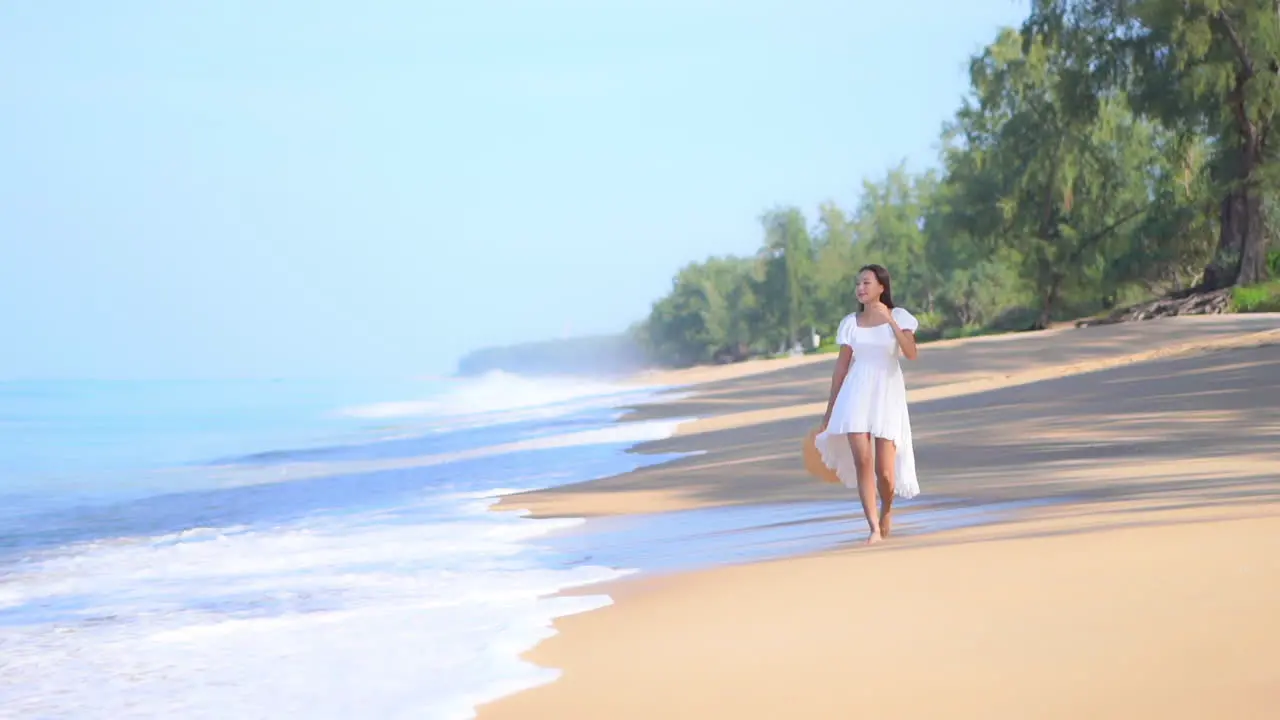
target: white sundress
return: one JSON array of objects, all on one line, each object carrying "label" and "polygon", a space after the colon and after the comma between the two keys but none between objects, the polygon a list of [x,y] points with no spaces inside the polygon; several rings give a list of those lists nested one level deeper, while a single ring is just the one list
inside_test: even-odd
[{"label": "white sundress", "polygon": [[[893,441],[896,447],[895,478],[895,495],[909,499],[919,494],[904,380],[900,362],[900,352],[893,332],[887,323],[875,327],[859,328],[855,312],[842,320],[837,332],[837,343],[853,348],[853,361],[834,402],[830,420],[825,431],[816,436],[815,443],[824,463],[835,472],[846,487],[857,488],[856,466],[847,435],[851,433],[866,433]],[[914,332],[920,324],[908,311],[895,307],[891,313],[901,329]]]}]

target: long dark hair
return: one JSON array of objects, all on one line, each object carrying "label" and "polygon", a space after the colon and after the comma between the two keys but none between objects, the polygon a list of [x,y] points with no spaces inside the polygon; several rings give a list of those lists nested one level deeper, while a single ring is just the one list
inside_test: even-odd
[{"label": "long dark hair", "polygon": [[888,270],[884,267],[878,264],[868,264],[859,269],[858,275],[866,271],[871,271],[875,276],[877,280],[883,287],[880,300],[890,309],[894,309],[895,305],[892,299],[891,290],[891,279]]}]

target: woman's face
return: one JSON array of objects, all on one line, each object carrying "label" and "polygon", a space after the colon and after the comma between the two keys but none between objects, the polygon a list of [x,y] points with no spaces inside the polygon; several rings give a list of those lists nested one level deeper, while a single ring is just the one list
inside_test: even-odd
[{"label": "woman's face", "polygon": [[865,304],[879,301],[883,292],[883,286],[876,277],[875,273],[869,270],[865,270],[858,274],[856,289],[856,296],[859,302]]}]

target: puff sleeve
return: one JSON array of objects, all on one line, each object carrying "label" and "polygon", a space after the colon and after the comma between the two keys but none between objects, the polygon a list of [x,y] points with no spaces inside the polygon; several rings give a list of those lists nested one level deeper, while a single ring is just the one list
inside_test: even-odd
[{"label": "puff sleeve", "polygon": [[856,321],[856,314],[850,314],[843,319],[838,327],[836,335],[836,341],[838,345],[844,345],[852,347],[853,343],[853,333]]},{"label": "puff sleeve", "polygon": [[915,332],[919,326],[918,320],[909,312],[903,308],[895,307],[892,311],[893,317],[901,330],[909,332]]}]

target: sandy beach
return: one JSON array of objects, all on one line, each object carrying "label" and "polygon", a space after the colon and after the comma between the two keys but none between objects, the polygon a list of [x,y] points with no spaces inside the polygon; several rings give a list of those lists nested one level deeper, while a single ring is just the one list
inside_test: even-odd
[{"label": "sandy beach", "polygon": [[849,518],[832,550],[779,560],[638,578],[586,591],[610,593],[614,606],[557,621],[558,634],[531,652],[529,660],[564,671],[560,680],[481,707],[479,718],[821,717],[960,718],[1272,718],[1280,706],[1280,613],[1280,357],[1280,315],[1186,318],[929,344],[907,369],[923,501],[977,509],[1026,500],[1028,507],[959,529],[928,531],[911,520],[921,503],[902,504],[891,541],[871,549],[857,546],[865,531],[853,492],[808,479],[799,465],[798,442],[822,410],[831,366],[829,355],[649,377],[681,388],[682,398],[636,409],[628,419],[691,418],[673,438],[636,448],[641,453],[688,453],[681,459],[616,477],[504,498],[502,509],[528,509],[538,516],[619,516],[720,506],[848,500]]}]

